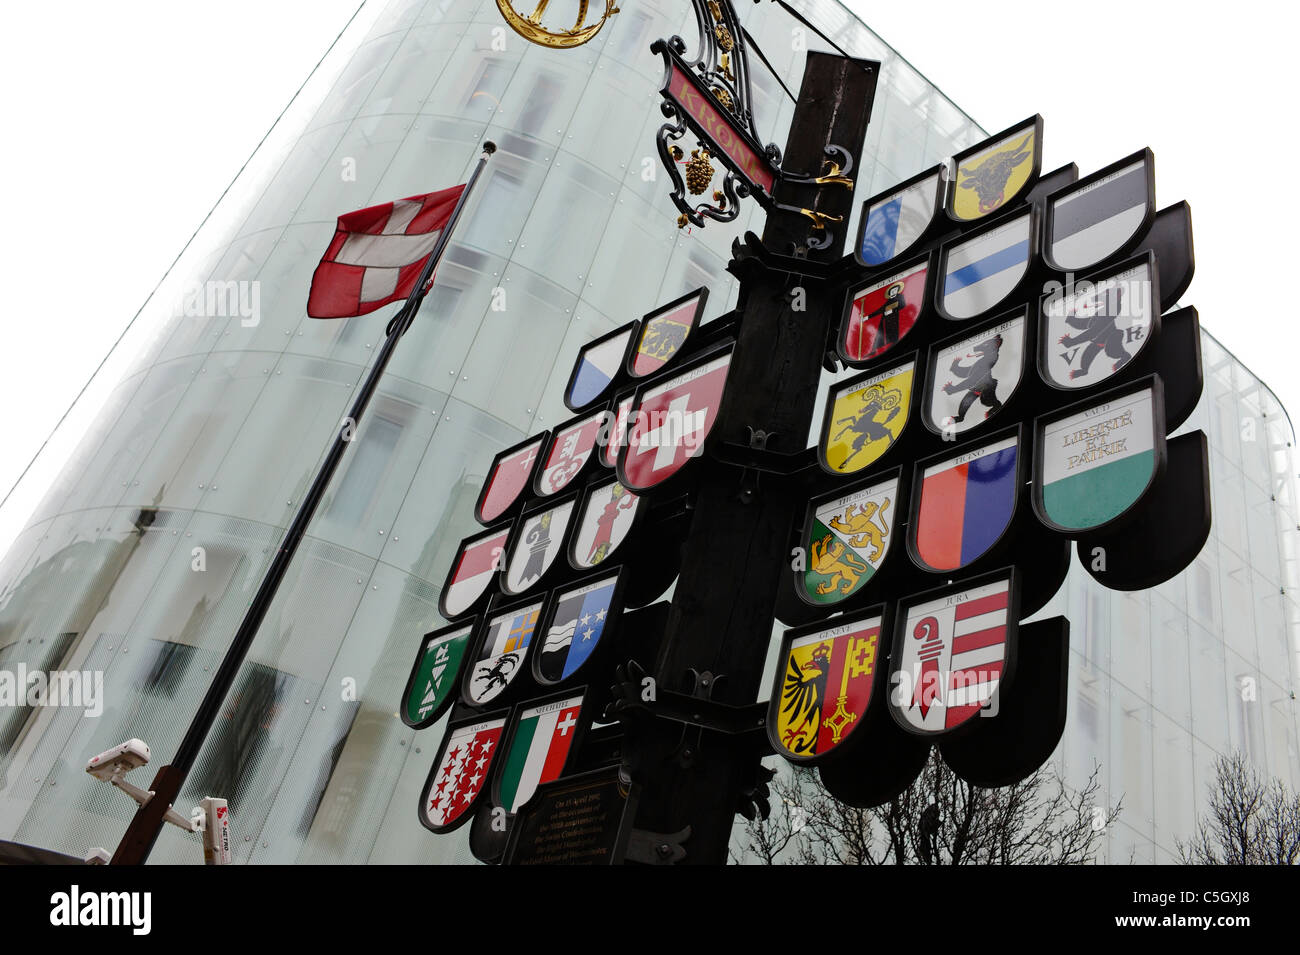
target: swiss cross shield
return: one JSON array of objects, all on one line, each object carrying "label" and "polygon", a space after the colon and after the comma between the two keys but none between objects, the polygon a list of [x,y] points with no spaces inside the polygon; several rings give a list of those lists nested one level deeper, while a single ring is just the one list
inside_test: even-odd
[{"label": "swiss cross shield", "polygon": [[974,445],[968,445],[917,463],[912,495],[914,512],[910,523],[909,550],[917,564],[928,571],[947,572],[962,569],[985,555],[1004,535],[1014,518],[1023,471],[1023,456],[1020,452],[1019,428]]},{"label": "swiss cross shield", "polygon": [[700,288],[660,308],[644,317],[630,351],[627,364],[628,373],[635,378],[642,378],[660,371],[680,355],[687,340],[697,325],[707,299],[707,289]]},{"label": "swiss cross shield", "polygon": [[403,703],[400,713],[403,722],[415,729],[425,728],[436,722],[455,699],[460,673],[460,669],[476,620],[435,631],[426,635],[421,644],[403,696]]},{"label": "swiss cross shield", "polygon": [[561,776],[582,726],[584,692],[577,691],[528,705],[520,704],[512,718],[503,747],[504,754],[493,783],[493,803],[513,814],[531,798],[539,785],[555,780]]},{"label": "swiss cross shield", "polygon": [[439,598],[440,613],[450,621],[473,610],[488,593],[497,571],[501,567],[509,537],[509,526],[500,526],[463,540],[460,545]]},{"label": "swiss cross shield", "polygon": [[927,301],[930,261],[928,257],[899,268],[884,278],[874,279],[849,291],[838,342],[839,355],[850,365],[862,365],[884,354],[906,336],[916,322]]},{"label": "swiss cross shield", "polygon": [[1034,481],[1034,507],[1041,520],[1052,529],[1073,535],[1106,527],[1131,510],[1146,494],[1162,470],[1165,453],[1164,416],[1161,380],[1151,375],[1131,385],[1073,405],[1034,423],[1038,433]]},{"label": "swiss cross shield", "polygon": [[547,574],[562,553],[576,501],[570,494],[565,499],[545,508],[521,515],[509,543],[504,572],[500,582],[502,592],[509,595],[520,595],[535,588]]},{"label": "swiss cross shield", "polygon": [[541,450],[549,434],[544,432],[498,454],[490,468],[476,505],[475,516],[480,523],[491,524],[505,515],[522,500],[534,471]]},{"label": "swiss cross shield", "polygon": [[729,344],[723,351],[711,353],[667,380],[646,385],[640,392],[630,419],[626,444],[619,454],[618,471],[620,483],[634,491],[642,491],[660,484],[680,471],[688,461],[702,453],[706,439],[714,425],[723,396],[733,348]]},{"label": "swiss cross shield", "polygon": [[1081,389],[1103,382],[1121,372],[1144,348],[1157,331],[1159,294],[1157,287],[1158,276],[1150,252],[1110,269],[1085,278],[1073,285],[1055,291],[1043,299],[1038,361],[1041,375],[1050,384],[1063,389]]},{"label": "swiss cross shield", "polygon": [[981,426],[996,415],[1010,399],[1022,380],[1026,357],[1025,335],[1027,323],[1025,312],[1022,308],[1018,313],[995,321],[976,331],[945,340],[932,348],[928,365],[929,382],[927,387],[923,420],[929,429],[946,437],[952,437]]},{"label": "swiss cross shield", "polygon": [[896,722],[906,731],[929,737],[952,731],[978,716],[987,706],[994,713],[998,689],[1011,677],[1018,612],[1018,589],[1014,570],[1008,569],[901,601],[890,660],[891,710]]},{"label": "swiss cross shield", "polygon": [[568,487],[592,457],[605,423],[606,412],[603,408],[588,415],[568,421],[555,429],[548,444],[543,463],[535,479],[534,488],[537,494],[544,496],[556,494]]},{"label": "swiss cross shield", "polygon": [[542,601],[537,601],[505,608],[489,613],[474,640],[469,663],[464,667],[463,700],[471,706],[482,706],[496,699],[526,670],[529,652],[542,608]]},{"label": "swiss cross shield", "polygon": [[509,711],[502,711],[450,725],[445,734],[441,749],[423,789],[419,817],[424,826],[436,833],[451,832],[471,818],[471,810],[489,779]]},{"label": "swiss cross shield", "polygon": [[805,564],[796,571],[797,591],[802,599],[816,606],[826,606],[839,603],[858,593],[871,579],[884,562],[894,538],[894,528],[899,506],[899,471],[864,484],[812,500],[805,523]]},{"label": "swiss cross shield", "polygon": [[883,662],[882,608],[876,607],[866,611],[835,618],[832,622],[791,629],[784,635],[771,695],[767,727],[774,750],[793,763],[810,763],[843,744],[864,721],[877,676]]}]

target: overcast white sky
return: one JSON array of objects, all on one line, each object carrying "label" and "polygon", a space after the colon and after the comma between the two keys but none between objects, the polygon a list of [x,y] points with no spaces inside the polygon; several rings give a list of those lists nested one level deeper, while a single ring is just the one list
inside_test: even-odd
[{"label": "overcast white sky", "polygon": [[[63,0],[56,4],[6,4],[0,28],[0,102],[9,132],[0,151],[5,348],[0,349],[0,399],[7,410],[0,454],[0,496],[11,485],[216,199],[354,10],[360,0],[228,0],[221,4],[150,0],[111,5],[93,0]],[[1158,204],[1190,200],[1196,237],[1197,277],[1184,302],[1198,305],[1203,324],[1274,388],[1284,404],[1300,415],[1300,377],[1291,370],[1294,312],[1280,293],[1295,267],[1289,211],[1297,136],[1293,110],[1296,7],[1253,0],[1230,6],[1101,0],[1069,7],[1017,0],[978,6],[947,0],[918,5],[847,0],[850,7],[988,130],[995,131],[1038,111],[1045,117],[1045,169],[1076,161],[1082,175],[1147,145],[1155,151]],[[0,553],[8,545],[14,515],[0,513]]]}]

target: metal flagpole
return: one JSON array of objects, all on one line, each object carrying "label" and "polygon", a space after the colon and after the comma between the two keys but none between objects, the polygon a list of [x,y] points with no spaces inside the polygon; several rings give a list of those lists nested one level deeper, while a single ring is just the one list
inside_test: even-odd
[{"label": "metal flagpole", "polygon": [[232,641],[209,688],[193,718],[171,764],[160,768],[151,786],[152,798],[139,808],[110,862],[116,866],[145,863],[163,826],[165,813],[173,804],[209,732],[319,504],[353,436],[401,337],[413,322],[426,293],[426,288],[441,258],[465,204],[491,154],[497,149],[491,141],[483,143],[483,152],[406,303],[388,325],[387,337],[295,516]]}]

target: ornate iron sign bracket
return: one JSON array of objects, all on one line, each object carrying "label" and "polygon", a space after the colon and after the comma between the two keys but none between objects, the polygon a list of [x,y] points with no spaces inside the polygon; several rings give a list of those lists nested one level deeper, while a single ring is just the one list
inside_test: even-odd
[{"label": "ornate iron sign bracket", "polygon": [[[810,221],[809,248],[819,248],[831,242],[827,225],[841,219],[814,210],[780,203],[775,197],[781,185],[837,186],[853,189],[854,158],[848,150],[835,144],[825,147],[824,169],[813,173],[794,173],[781,169],[781,151],[774,143],[762,144],[754,125],[750,79],[744,32],[729,0],[692,0],[702,44],[697,56],[688,59],[685,41],[679,36],[654,41],[650,51],[663,56],[665,71],[661,90],[663,115],[669,120],[659,130],[655,140],[660,157],[672,180],[671,198],[679,213],[678,228],[691,224],[702,227],[708,219],[727,222],[737,218],[739,198],[752,197],[766,209],[805,215]],[[721,183],[707,200],[694,201],[689,197],[708,194],[716,172],[713,159],[724,167]],[[689,131],[698,142],[688,158],[680,142]]]}]

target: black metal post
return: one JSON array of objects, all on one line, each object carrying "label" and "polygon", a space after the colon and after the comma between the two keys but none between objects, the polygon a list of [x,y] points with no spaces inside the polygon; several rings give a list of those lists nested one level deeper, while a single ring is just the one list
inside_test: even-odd
[{"label": "black metal post", "polygon": [[111,861],[116,865],[145,863],[164,824],[164,815],[176,798],[203,745],[292,560],[400,340],[415,319],[429,284],[466,202],[487,161],[496,148],[492,142],[484,142],[482,154],[407,301],[388,326],[386,338],[364,382],[280,544],[279,549],[259,587],[171,763],[160,769],[151,786],[154,796],[138,810]]}]

